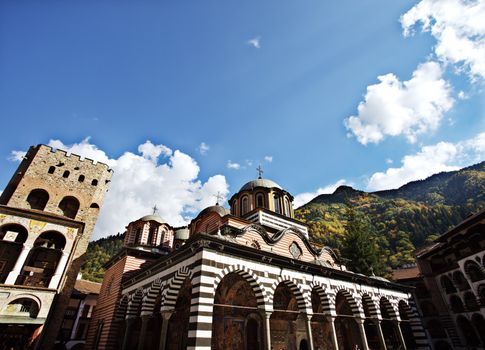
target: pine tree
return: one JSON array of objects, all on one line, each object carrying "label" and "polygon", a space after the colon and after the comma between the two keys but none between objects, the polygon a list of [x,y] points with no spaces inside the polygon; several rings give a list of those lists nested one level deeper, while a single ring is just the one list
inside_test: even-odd
[{"label": "pine tree", "polygon": [[383,266],[380,260],[380,256],[379,249],[376,238],[372,233],[370,221],[366,216],[357,214],[352,207],[348,206],[346,214],[345,234],[343,239],[341,251],[343,258],[347,259],[346,265],[348,269],[354,272],[370,275],[374,274],[379,275],[383,273]]}]

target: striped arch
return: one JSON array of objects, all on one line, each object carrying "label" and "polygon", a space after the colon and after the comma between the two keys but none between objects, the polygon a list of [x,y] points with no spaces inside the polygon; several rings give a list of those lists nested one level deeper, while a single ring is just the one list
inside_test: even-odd
[{"label": "striped arch", "polygon": [[132,297],[131,300],[128,305],[127,313],[126,318],[134,318],[139,316],[139,313],[143,297],[143,288],[139,288]]},{"label": "striped arch", "polygon": [[177,300],[180,289],[185,280],[192,277],[192,272],[189,268],[184,266],[176,272],[174,276],[170,280],[167,284],[167,289],[166,287],[165,292],[162,297],[162,304],[161,310],[170,310],[174,308]]},{"label": "striped arch", "polygon": [[399,319],[398,315],[395,309],[391,303],[386,297],[382,296],[380,299],[379,304],[381,314],[384,318],[385,313],[383,312],[387,312],[387,313],[391,319]]},{"label": "striped arch", "polygon": [[[359,304],[357,300],[353,295],[346,287],[342,286],[339,288],[337,288],[336,299],[338,295],[339,294],[340,294],[344,296],[350,307],[353,315],[362,318],[365,316],[363,310],[363,309]],[[336,307],[336,300],[335,301],[335,309]]]},{"label": "striped arch", "polygon": [[311,290],[309,296],[309,305],[313,306],[311,300],[311,292],[315,291],[319,296],[322,304],[323,312],[324,313],[330,315],[336,315],[335,309],[335,305],[332,301],[332,298],[326,293],[324,288],[320,283],[316,282],[312,282],[310,285]]},{"label": "striped arch", "polygon": [[285,275],[277,277],[279,278],[273,284],[271,290],[271,294],[270,299],[271,305],[273,305],[274,299],[274,294],[278,285],[282,283],[286,285],[294,295],[297,301],[298,307],[300,311],[308,314],[312,314],[311,302],[309,305],[303,294],[296,279],[290,277]]},{"label": "striped arch", "polygon": [[162,287],[162,284],[161,279],[158,279],[153,282],[145,296],[143,300],[143,302],[141,310],[141,315],[145,315],[154,313],[154,308],[157,296],[158,296],[161,291]]},{"label": "striped arch", "polygon": [[[362,309],[365,310],[364,308],[364,304],[367,308],[369,312],[369,317],[372,318],[376,318],[374,319],[380,318],[380,314],[379,309],[376,304],[372,297],[368,294],[367,293],[363,293],[362,295],[361,293],[362,303]],[[365,313],[365,311],[364,311],[364,315]]]},{"label": "striped arch", "polygon": [[257,275],[250,269],[244,266],[238,264],[229,266],[224,269],[215,277],[214,284],[214,291],[216,291],[222,279],[228,274],[232,273],[236,273],[249,283],[252,289],[255,294],[257,300],[258,308],[266,311],[269,304],[269,299],[263,284],[260,281]]},{"label": "striped arch", "polygon": [[120,321],[125,319],[126,314],[128,306],[129,300],[127,295],[123,296],[119,302],[118,306],[115,311],[115,320]]},{"label": "striped arch", "polygon": [[416,307],[413,300],[409,299],[408,301],[402,299],[398,301],[398,308],[399,314],[401,319],[404,319],[401,313],[402,309],[409,322],[414,340],[416,344],[416,349],[428,349],[430,348],[427,337],[421,319],[418,314]]}]

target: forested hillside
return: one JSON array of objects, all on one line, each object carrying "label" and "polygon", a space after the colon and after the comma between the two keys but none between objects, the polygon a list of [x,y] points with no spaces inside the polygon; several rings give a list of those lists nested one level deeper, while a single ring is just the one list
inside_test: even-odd
[{"label": "forested hillside", "polygon": [[100,239],[99,240],[90,242],[85,257],[85,262],[81,268],[81,272],[84,279],[96,282],[102,282],[105,270],[102,266],[121,249],[123,242],[124,235],[119,234]]},{"label": "forested hillside", "polygon": [[381,250],[389,266],[397,267],[414,261],[412,253],[415,249],[422,246],[461,221],[467,216],[485,207],[485,161],[473,166],[452,172],[446,172],[434,175],[424,180],[411,182],[398,189],[369,193],[355,190],[347,186],[341,186],[332,194],[320,195],[296,211],[297,218],[309,224],[313,240],[340,249],[343,238],[347,206],[351,206],[355,211],[369,219]]}]

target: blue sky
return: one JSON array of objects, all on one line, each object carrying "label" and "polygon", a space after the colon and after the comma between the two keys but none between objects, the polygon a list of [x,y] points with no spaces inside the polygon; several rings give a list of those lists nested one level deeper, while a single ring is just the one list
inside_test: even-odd
[{"label": "blue sky", "polygon": [[[0,185],[4,187],[17,165],[11,152],[26,150],[30,145],[52,142],[60,147],[77,150],[116,163],[125,152],[155,163],[152,170],[160,176],[173,176],[174,183],[186,182],[186,199],[179,199],[175,212],[167,208],[174,203],[162,198],[157,188],[137,197],[141,208],[124,214],[138,215],[160,201],[161,213],[179,224],[212,200],[217,189],[228,196],[256,175],[255,167],[261,163],[267,177],[277,181],[299,199],[298,203],[345,183],[364,190],[391,188],[438,171],[453,169],[483,160],[485,149],[485,96],[483,85],[485,74],[485,48],[484,1],[434,0],[410,1],[247,1],[93,1],[73,2],[51,1],[0,1],[0,115],[4,126],[0,151]],[[192,167],[192,175],[184,179],[182,170],[160,175],[162,167],[173,167],[177,149]],[[115,217],[100,230],[98,236],[115,229]],[[130,174],[122,174],[119,181],[130,181]],[[177,196],[175,189],[164,196]],[[202,142],[208,147],[200,153]]]}]

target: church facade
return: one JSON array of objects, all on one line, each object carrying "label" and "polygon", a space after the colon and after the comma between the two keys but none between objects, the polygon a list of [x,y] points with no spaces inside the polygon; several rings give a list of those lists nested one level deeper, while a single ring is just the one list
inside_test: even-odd
[{"label": "church facade", "polygon": [[309,241],[308,227],[294,218],[291,195],[272,180],[259,178],[246,184],[229,200],[230,210],[218,205],[206,208],[185,228],[173,228],[157,215],[142,218],[128,225],[125,238],[125,247],[109,264],[101,290],[97,309],[92,319],[86,349],[134,349],[138,350],[193,349],[367,349],[428,349],[427,340],[408,288],[378,277],[360,275],[347,270],[329,247],[317,248]]}]

